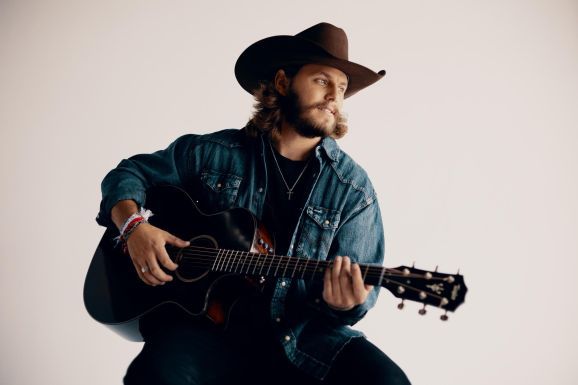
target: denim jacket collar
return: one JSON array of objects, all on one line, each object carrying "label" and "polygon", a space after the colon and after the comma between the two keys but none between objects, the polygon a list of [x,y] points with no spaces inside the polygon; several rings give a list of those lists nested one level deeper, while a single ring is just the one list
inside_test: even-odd
[{"label": "denim jacket collar", "polygon": [[[334,138],[330,137],[323,137],[319,143],[316,147],[322,150],[326,157],[332,162],[339,162],[340,155],[341,151]],[[264,144],[267,139],[268,134],[261,134],[262,144]]]}]

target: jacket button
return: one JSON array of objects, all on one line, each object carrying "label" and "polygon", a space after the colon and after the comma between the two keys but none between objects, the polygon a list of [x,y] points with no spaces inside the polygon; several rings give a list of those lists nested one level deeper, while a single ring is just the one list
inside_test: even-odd
[{"label": "jacket button", "polygon": [[326,220],[324,221],[325,225],[329,225],[330,221],[328,220]]},{"label": "jacket button", "polygon": [[320,299],[318,298],[316,298],[315,301],[315,303],[320,303]]},{"label": "jacket button", "polygon": [[259,187],[258,192],[261,193],[262,193],[264,189],[261,187]]},{"label": "jacket button", "polygon": [[288,335],[287,334],[284,338],[284,340],[288,342],[289,341],[291,340],[291,337]]},{"label": "jacket button", "polygon": [[285,281],[281,281],[281,286],[284,287],[286,286],[286,282]]},{"label": "jacket button", "polygon": [[282,322],[281,321],[281,318],[278,317],[274,320],[278,323]]}]

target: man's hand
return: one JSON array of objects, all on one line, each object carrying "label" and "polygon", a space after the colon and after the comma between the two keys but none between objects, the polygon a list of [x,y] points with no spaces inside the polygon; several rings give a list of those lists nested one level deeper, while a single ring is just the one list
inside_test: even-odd
[{"label": "man's hand", "polygon": [[179,247],[186,247],[190,242],[184,241],[169,233],[147,223],[142,223],[132,232],[127,242],[127,246],[130,257],[139,276],[146,284],[153,286],[160,285],[173,280],[173,277],[167,274],[160,268],[159,263],[167,269],[173,272],[178,266],[170,258],[165,248],[166,243]]},{"label": "man's hand", "polygon": [[360,267],[356,263],[352,265],[349,257],[345,257],[337,256],[333,261],[332,267],[326,269],[324,279],[323,299],[332,309],[344,311],[349,310],[358,305],[364,303],[373,286],[364,284],[361,273]]}]

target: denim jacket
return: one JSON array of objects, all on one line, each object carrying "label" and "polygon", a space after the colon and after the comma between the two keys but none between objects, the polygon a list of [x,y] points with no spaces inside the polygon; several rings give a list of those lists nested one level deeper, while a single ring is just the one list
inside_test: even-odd
[{"label": "denim jacket", "polygon": [[[102,200],[97,222],[104,226],[111,226],[110,211],[119,200],[132,199],[141,207],[145,201],[145,191],[154,184],[169,184],[182,187],[192,195],[206,214],[238,206],[248,209],[258,218],[262,216],[268,179],[265,152],[265,138],[261,136],[254,138],[247,136],[244,130],[230,129],[204,135],[183,135],[163,150],[150,154],[140,154],[124,160],[106,176],[102,183]],[[366,172],[338,147],[334,139],[328,137],[323,139],[315,149],[314,175],[315,181],[301,213],[289,245],[288,255],[324,260],[347,255],[355,262],[382,265],[384,250],[384,240],[381,216],[375,193]],[[274,331],[289,360],[298,367],[319,379],[324,378],[337,354],[353,337],[360,337],[364,334],[349,327],[359,321],[375,303],[380,288],[372,290],[363,304],[346,311],[332,310],[322,299],[323,282],[311,282],[300,279],[278,279],[271,299],[270,316]],[[287,293],[293,285],[292,296],[298,304],[296,314],[288,314]]]}]

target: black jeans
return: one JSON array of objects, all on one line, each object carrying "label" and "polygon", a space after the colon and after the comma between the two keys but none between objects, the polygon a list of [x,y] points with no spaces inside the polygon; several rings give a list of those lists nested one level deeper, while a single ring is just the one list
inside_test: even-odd
[{"label": "black jeans", "polygon": [[199,324],[194,327],[172,326],[146,337],[146,342],[141,352],[130,365],[124,379],[125,385],[157,385],[206,384],[232,385],[236,384],[267,385],[293,384],[330,385],[362,383],[366,385],[378,384],[407,385],[409,381],[403,371],[388,357],[375,346],[364,338],[355,338],[339,353],[325,381],[319,381],[300,371],[287,360],[279,345],[274,343],[272,338],[256,338],[250,334],[224,333],[218,327],[206,324]]}]

